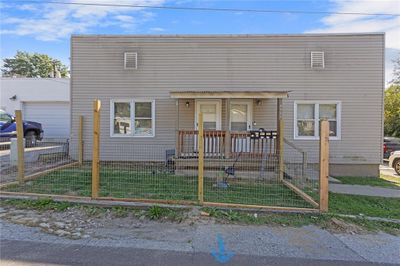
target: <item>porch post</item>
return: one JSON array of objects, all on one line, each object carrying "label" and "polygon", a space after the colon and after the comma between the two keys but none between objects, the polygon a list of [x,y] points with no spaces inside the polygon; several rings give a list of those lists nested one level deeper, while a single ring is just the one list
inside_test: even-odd
[{"label": "porch post", "polygon": [[277,119],[276,117],[277,124],[276,129],[277,127],[277,136],[278,134],[276,145],[275,147],[276,153],[279,153],[280,142],[281,130],[281,126],[282,112],[281,107],[282,109],[282,99],[278,98],[277,101]]},{"label": "porch post", "polygon": [[279,163],[279,179],[283,181],[284,173],[284,159],[283,155],[284,137],[284,123],[282,117],[282,99],[278,98],[277,101],[277,135],[276,150],[279,157],[278,161]]},{"label": "porch post", "polygon": [[224,146],[225,151],[224,156],[225,154],[225,158],[230,158],[231,152],[231,143],[230,126],[230,100],[228,97],[226,100],[226,119],[225,138],[224,143],[225,141],[225,148]]},{"label": "porch post", "polygon": [[176,99],[175,103],[176,105],[176,116],[177,118],[175,122],[176,139],[175,146],[175,154],[178,158],[180,155],[181,150],[180,148],[181,142],[180,144],[179,127],[179,119],[180,121],[179,112],[179,99]]}]

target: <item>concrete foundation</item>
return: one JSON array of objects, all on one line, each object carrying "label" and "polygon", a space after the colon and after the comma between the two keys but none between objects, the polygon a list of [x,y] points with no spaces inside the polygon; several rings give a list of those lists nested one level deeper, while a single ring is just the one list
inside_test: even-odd
[{"label": "concrete foundation", "polygon": [[334,177],[337,176],[345,176],[364,177],[379,177],[379,164],[330,164],[330,175]]}]

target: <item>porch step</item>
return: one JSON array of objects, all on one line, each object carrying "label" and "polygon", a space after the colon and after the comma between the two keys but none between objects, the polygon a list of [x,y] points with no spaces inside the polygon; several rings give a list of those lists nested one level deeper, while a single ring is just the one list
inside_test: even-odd
[{"label": "porch step", "polygon": [[[270,157],[264,160],[260,159],[253,159],[247,158],[241,159],[235,163],[236,159],[218,159],[204,158],[204,170],[222,170],[228,167],[234,167],[238,171],[260,171],[262,167],[264,171],[269,170],[273,171],[279,167],[277,158],[275,157]],[[198,158],[177,158],[179,159],[174,159],[175,169],[179,170],[182,169],[198,169]]]}]

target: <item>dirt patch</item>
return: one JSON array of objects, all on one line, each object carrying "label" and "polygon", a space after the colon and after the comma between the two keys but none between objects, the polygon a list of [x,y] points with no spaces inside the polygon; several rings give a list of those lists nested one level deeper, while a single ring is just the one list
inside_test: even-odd
[{"label": "dirt patch", "polygon": [[333,233],[337,233],[356,234],[364,234],[368,233],[368,231],[357,225],[352,223],[341,220],[337,218],[331,218],[326,224],[326,229]]}]

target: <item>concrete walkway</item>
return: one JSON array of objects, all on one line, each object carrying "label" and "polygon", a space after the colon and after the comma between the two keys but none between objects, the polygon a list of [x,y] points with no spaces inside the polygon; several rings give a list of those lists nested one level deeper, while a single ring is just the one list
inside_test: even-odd
[{"label": "concrete walkway", "polygon": [[394,169],[390,167],[387,165],[380,165],[380,174],[394,177],[400,178],[400,175],[397,174]]},{"label": "concrete walkway", "polygon": [[383,188],[379,187],[362,185],[357,185],[335,184],[329,184],[329,191],[331,192],[343,194],[359,195],[370,196],[384,197],[393,198],[400,198],[400,190],[398,189]]}]

